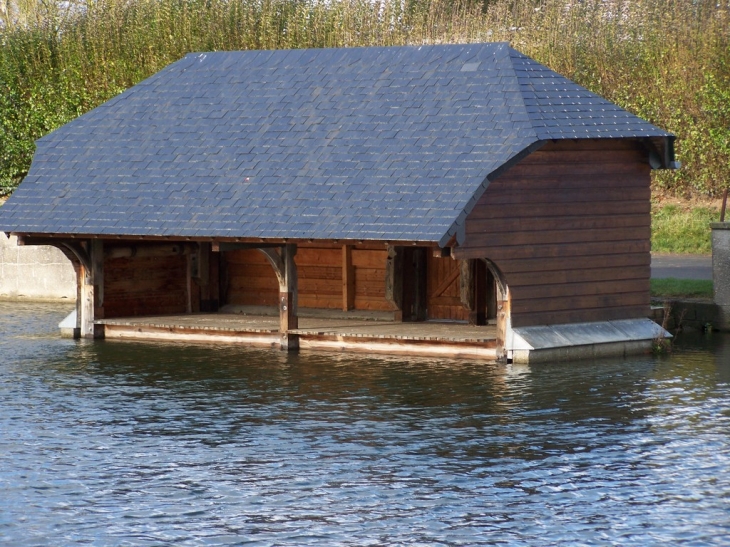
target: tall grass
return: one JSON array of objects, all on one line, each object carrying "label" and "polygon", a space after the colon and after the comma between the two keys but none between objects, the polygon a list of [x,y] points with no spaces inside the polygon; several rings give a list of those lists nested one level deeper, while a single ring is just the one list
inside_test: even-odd
[{"label": "tall grass", "polygon": [[711,254],[712,250],[710,223],[719,221],[720,214],[718,210],[712,207],[699,206],[688,209],[673,204],[661,206],[654,204],[652,208],[652,251],[660,253],[691,254]]},{"label": "tall grass", "polygon": [[[657,172],[653,181],[657,190],[682,195],[715,195],[730,182],[730,0],[411,0],[95,0],[75,4],[59,3],[67,9],[7,18],[0,28],[0,194],[12,191],[29,169],[36,139],[192,51],[360,46],[464,42],[509,41],[514,47],[678,136],[678,156],[684,167],[678,172]],[[49,2],[27,3],[31,6],[49,6]]]}]

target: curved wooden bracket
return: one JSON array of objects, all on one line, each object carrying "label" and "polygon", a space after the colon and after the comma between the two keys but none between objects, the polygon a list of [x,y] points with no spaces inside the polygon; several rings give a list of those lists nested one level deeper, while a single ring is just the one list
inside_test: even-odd
[{"label": "curved wooden bracket", "polygon": [[285,264],[280,251],[275,248],[258,248],[257,250],[263,254],[272,266],[279,282],[280,289],[286,285]]},{"label": "curved wooden bracket", "polygon": [[89,253],[80,242],[64,242],[59,245],[54,245],[58,248],[73,262],[77,262],[83,266],[87,272],[91,272],[91,258]]},{"label": "curved wooden bracket", "polygon": [[509,289],[503,274],[497,265],[492,261],[488,259],[483,259],[494,277],[497,290],[497,338],[496,342],[497,348],[497,356],[498,360],[507,360],[506,342],[511,327],[511,301]]},{"label": "curved wooden bracket", "polygon": [[288,244],[278,249],[267,247],[257,249],[267,258],[276,273],[280,289],[279,293],[280,333],[281,339],[280,346],[282,350],[298,350],[298,336],[290,331],[298,329],[298,286],[296,265],[294,259],[297,249],[296,245]]},{"label": "curved wooden bracket", "polygon": [[507,299],[508,291],[508,286],[505,280],[504,275],[499,268],[495,263],[488,259],[483,259],[494,277],[498,293],[497,294],[497,300],[501,301]]}]

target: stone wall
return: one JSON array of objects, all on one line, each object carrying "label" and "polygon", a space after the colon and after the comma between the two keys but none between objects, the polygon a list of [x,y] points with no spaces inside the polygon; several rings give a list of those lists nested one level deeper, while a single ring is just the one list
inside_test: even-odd
[{"label": "stone wall", "polygon": [[0,300],[61,300],[74,301],[76,297],[76,284],[75,273],[70,261],[57,248],[44,246],[17,246],[17,238],[0,233]]}]

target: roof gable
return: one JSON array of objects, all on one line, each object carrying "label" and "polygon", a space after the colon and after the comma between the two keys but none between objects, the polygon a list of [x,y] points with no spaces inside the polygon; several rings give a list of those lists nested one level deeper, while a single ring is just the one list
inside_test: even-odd
[{"label": "roof gable", "polygon": [[445,242],[488,185],[488,176],[535,143],[545,139],[608,136],[665,136],[663,132],[500,43],[465,45],[205,53],[189,55],[103,105],[39,140],[30,174],[0,212],[0,229],[14,232],[146,236],[365,239]]}]

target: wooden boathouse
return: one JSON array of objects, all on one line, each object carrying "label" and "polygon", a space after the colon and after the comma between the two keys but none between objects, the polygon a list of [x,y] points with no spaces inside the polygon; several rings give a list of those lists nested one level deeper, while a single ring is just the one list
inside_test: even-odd
[{"label": "wooden boathouse", "polygon": [[660,331],[649,319],[650,239],[650,170],[675,167],[673,136],[583,88],[502,43],[460,45],[202,53],[192,54],[39,140],[30,173],[0,211],[0,230],[17,235],[22,245],[53,245],[63,250],[77,268],[78,292],[75,331],[77,336],[206,340],[271,345],[289,350],[304,347],[523,360],[622,353],[644,349]]}]

